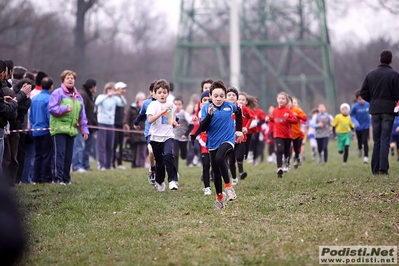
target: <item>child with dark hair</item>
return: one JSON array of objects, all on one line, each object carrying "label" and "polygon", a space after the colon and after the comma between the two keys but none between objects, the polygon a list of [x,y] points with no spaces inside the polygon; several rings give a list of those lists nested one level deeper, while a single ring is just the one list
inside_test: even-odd
[{"label": "child with dark hair", "polygon": [[35,77],[35,89],[31,91],[30,98],[32,99],[41,92],[42,89],[41,84],[42,79],[48,76],[47,74],[41,71],[37,72],[37,73]]},{"label": "child with dark hair", "polygon": [[369,161],[368,155],[369,151],[369,147],[368,143],[369,137],[369,133],[371,124],[371,120],[370,116],[369,111],[370,104],[363,99],[360,95],[360,90],[355,91],[356,102],[353,106],[350,111],[350,116],[355,118],[359,123],[359,124],[355,129],[357,139],[358,147],[358,157],[362,157],[362,152],[364,151],[363,163],[368,163]]},{"label": "child with dark hair", "polygon": [[191,115],[183,109],[184,103],[182,96],[177,96],[173,101],[176,107],[176,116],[178,119],[180,126],[174,128],[174,132],[175,136],[174,141],[174,150],[173,150],[175,161],[175,166],[178,173],[179,171],[179,157],[184,160],[187,158],[187,149],[189,137],[190,133],[193,128],[193,123]]},{"label": "child with dark hair", "polygon": [[[209,149],[212,169],[214,174],[214,181],[216,192],[216,208],[221,209],[225,208],[225,202],[226,194],[229,201],[235,200],[237,198],[235,191],[230,182],[226,160],[230,153],[233,151],[237,136],[238,142],[242,141],[243,137],[242,128],[242,116],[241,109],[234,104],[226,101],[227,89],[224,83],[220,80],[212,83],[210,91],[212,102],[207,103],[201,110],[201,120],[200,131],[207,131],[207,142],[206,147]],[[222,190],[222,177],[224,181],[226,193]],[[236,125],[234,127],[234,122],[231,118],[234,113]]]},{"label": "child with dark hair", "polygon": [[151,126],[149,131],[150,139],[150,143],[152,147],[156,163],[156,178],[155,187],[159,192],[163,192],[165,189],[165,167],[168,175],[169,190],[178,190],[178,180],[177,171],[174,162],[174,157],[173,150],[175,134],[173,128],[179,125],[178,124],[175,118],[176,106],[172,103],[166,101],[169,94],[169,83],[163,79],[159,79],[154,86],[154,92],[157,100],[150,103],[147,109],[147,119]]},{"label": "child with dark hair", "polygon": [[153,89],[155,84],[158,81],[156,80],[150,83],[149,90],[151,97],[151,98],[144,100],[138,115],[135,119],[133,123],[134,123],[134,129],[138,130],[141,129],[140,122],[144,120],[145,120],[144,135],[147,141],[147,147],[149,155],[149,160],[150,164],[149,171],[148,180],[151,185],[155,185],[156,171],[155,161],[153,152],[152,147],[150,144],[150,135],[149,130],[151,125],[150,124],[147,119],[147,109],[150,103],[156,100]]},{"label": "child with dark hair", "polygon": [[[237,162],[240,177],[241,181],[247,177],[247,172],[244,171],[243,162],[245,154],[245,143],[247,139],[247,133],[250,126],[255,116],[253,111],[245,106],[237,102],[239,96],[237,88],[231,87],[227,88],[227,101],[231,102],[237,105],[242,111],[242,127],[243,139],[239,140],[237,137],[234,148],[234,152],[231,152],[229,156],[229,165],[230,171],[232,178],[232,184],[233,186],[238,184],[238,180],[237,176],[235,163]],[[233,113],[233,120],[235,120],[235,116]]]},{"label": "child with dark hair", "polygon": [[[211,178],[210,177],[210,160],[209,151],[206,146],[207,136],[206,132],[201,132],[197,138],[198,142],[200,146],[201,157],[202,167],[202,173],[201,180],[203,181],[204,187],[203,189],[204,195],[211,195],[212,193],[210,185]],[[200,102],[201,100],[201,108],[205,105],[210,101],[209,92],[209,90],[205,90],[201,95]],[[190,136],[191,137],[192,145],[194,145],[195,138],[195,134]],[[198,114],[200,118],[201,116],[202,118],[202,110],[200,110]]]}]

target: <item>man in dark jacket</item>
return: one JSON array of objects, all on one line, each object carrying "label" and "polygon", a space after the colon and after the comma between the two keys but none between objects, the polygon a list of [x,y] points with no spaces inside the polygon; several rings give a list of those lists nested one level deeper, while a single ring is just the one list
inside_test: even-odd
[{"label": "man in dark jacket", "polygon": [[392,52],[388,50],[383,50],[380,55],[380,64],[377,68],[370,71],[366,77],[361,88],[360,95],[364,100],[370,103],[369,113],[372,115],[373,140],[374,144],[371,165],[371,170],[374,175],[387,175],[389,167],[388,156],[389,158],[389,145],[393,123],[395,115],[394,110],[396,104],[399,100],[399,73],[392,69],[390,65],[392,62]]},{"label": "man in dark jacket", "polygon": [[[72,162],[72,170],[78,172],[91,171],[90,164],[90,157],[91,151],[94,147],[95,142],[94,135],[96,129],[92,128],[88,128],[90,133],[87,140],[84,142],[82,136],[77,135],[74,141],[74,146]],[[92,79],[87,79],[85,83],[84,83],[80,92],[84,102],[84,106],[89,127],[98,125],[97,120],[96,107],[94,103],[96,92],[97,87],[96,80]]]},{"label": "man in dark jacket", "polygon": [[[23,84],[30,85],[32,88],[34,85],[32,81],[28,79],[21,80],[13,89],[12,85],[9,82],[13,76],[13,70],[8,69],[8,75],[4,81],[3,79],[3,85],[2,89],[4,94],[13,98],[16,97],[18,103],[18,107],[17,111],[13,117],[9,117],[8,121],[9,125],[10,134],[4,140],[4,152],[3,165],[2,165],[4,174],[10,178],[10,182],[14,183],[18,180],[16,180],[17,172],[19,168],[18,152],[18,148],[20,139],[20,132],[16,131],[21,129],[20,125],[22,124],[25,116],[30,106],[31,100],[23,93],[19,93],[22,88]],[[12,60],[6,60],[5,62],[8,68],[14,67],[14,64]]]},{"label": "man in dark jacket", "polygon": [[24,97],[29,93],[31,89],[31,85],[24,85],[19,94],[18,92],[18,97],[14,98],[8,96],[4,96],[3,87],[4,86],[8,88],[8,83],[6,79],[7,71],[6,63],[0,59],[0,176],[3,177],[3,170],[2,168],[4,152],[4,137],[5,127],[7,126],[8,118],[17,112],[18,105],[17,103],[18,99],[22,99]]}]

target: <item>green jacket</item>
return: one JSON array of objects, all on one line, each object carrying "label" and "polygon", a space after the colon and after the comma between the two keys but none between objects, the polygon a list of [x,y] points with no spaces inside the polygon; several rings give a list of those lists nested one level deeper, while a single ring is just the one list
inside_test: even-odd
[{"label": "green jacket", "polygon": [[[55,90],[51,95],[49,103],[50,119],[50,132],[51,136],[58,134],[66,134],[74,138],[78,133],[78,128],[81,134],[89,134],[83,101],[81,96],[75,88],[72,94],[62,85],[62,87]],[[71,111],[67,112],[68,105],[73,107]]]}]

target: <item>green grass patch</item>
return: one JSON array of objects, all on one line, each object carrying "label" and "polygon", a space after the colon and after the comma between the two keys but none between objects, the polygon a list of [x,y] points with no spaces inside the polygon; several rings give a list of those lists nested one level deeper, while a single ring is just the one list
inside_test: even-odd
[{"label": "green grass patch", "polygon": [[72,175],[72,186],[63,186],[54,184],[40,185],[23,185],[15,189],[25,217],[29,246],[21,264],[30,265],[318,265],[318,245],[397,245],[399,238],[399,210],[398,181],[399,165],[394,157],[390,157],[391,165],[389,176],[371,176],[370,165],[365,165],[357,155],[356,144],[352,143],[348,164],[342,165],[342,156],[336,152],[336,143],[331,141],[329,161],[325,165],[305,160],[299,169],[293,169],[281,179],[276,178],[276,166],[266,162],[257,166],[244,164],[249,176],[235,187],[238,198],[233,202],[229,202],[224,210],[215,210],[215,196],[203,196],[200,167],[185,167],[181,161],[179,191],[156,192],[147,182],[148,169],[136,169],[86,172]]}]

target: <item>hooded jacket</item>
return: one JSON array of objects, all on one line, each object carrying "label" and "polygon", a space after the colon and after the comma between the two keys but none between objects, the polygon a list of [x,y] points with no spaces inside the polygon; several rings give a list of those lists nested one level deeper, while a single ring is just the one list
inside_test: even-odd
[{"label": "hooded jacket", "polygon": [[[74,87],[72,93],[68,90],[64,84],[61,84],[61,87],[54,90],[50,97],[49,103],[50,121],[50,132],[51,136],[58,134],[66,134],[74,138],[78,133],[78,127],[81,134],[89,134],[83,99],[76,89]],[[72,110],[68,112],[67,107],[69,105],[73,106]]]}]

